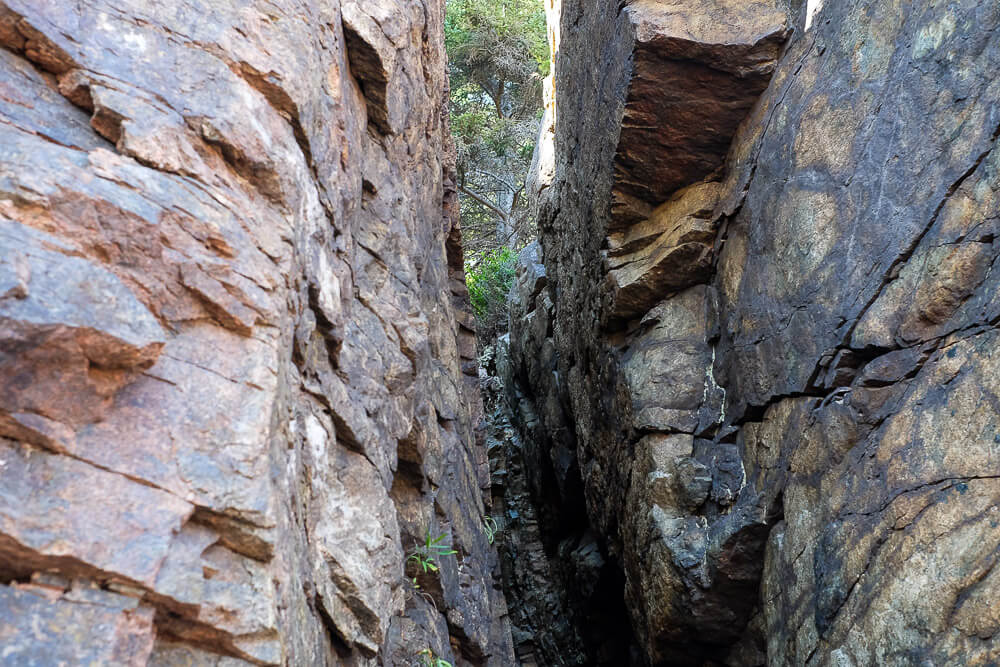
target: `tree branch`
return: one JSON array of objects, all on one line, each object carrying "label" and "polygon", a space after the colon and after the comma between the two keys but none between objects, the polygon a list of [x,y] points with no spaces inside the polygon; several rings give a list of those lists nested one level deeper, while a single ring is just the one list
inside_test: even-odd
[{"label": "tree branch", "polygon": [[476,173],[494,179],[509,189],[515,195],[524,189],[524,184],[517,188],[507,180],[492,172],[479,168],[475,168],[471,169]]},{"label": "tree branch", "polygon": [[508,214],[481,195],[471,190],[460,184],[459,187],[459,191],[491,211],[502,219],[506,223],[509,218],[509,214]]},{"label": "tree branch", "polygon": [[498,117],[502,119],[505,117],[503,111],[502,104],[506,86],[505,78],[500,77],[498,84],[498,93],[496,97],[494,97],[495,109]]}]

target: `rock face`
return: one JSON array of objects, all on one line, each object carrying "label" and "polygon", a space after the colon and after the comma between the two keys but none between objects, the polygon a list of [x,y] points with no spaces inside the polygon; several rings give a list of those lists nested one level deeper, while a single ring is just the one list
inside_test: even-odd
[{"label": "rock face", "polygon": [[[529,501],[538,516],[569,516],[582,503],[587,520],[564,521],[558,544],[594,543],[604,582],[618,591],[570,603],[571,632],[586,638],[592,612],[616,599],[627,606],[632,648],[583,641],[589,664],[705,665],[987,665],[1000,659],[1000,621],[994,608],[1000,585],[994,568],[1000,548],[1000,377],[997,372],[1000,163],[1000,7],[991,2],[880,2],[628,2],[563,0],[555,71],[555,168],[538,196],[540,247],[524,253],[502,373],[521,448],[558,492],[533,490]],[[560,587],[588,590],[594,575],[565,566],[567,550],[543,553]],[[516,619],[527,595],[512,589],[509,601]]]},{"label": "rock face", "polygon": [[[70,4],[1,0],[0,22],[0,660],[3,664],[202,665],[408,665],[432,654],[458,665],[511,665],[514,661],[496,555],[481,524],[490,500],[486,452],[474,428],[480,416],[472,319],[467,306],[446,106],[443,0],[358,2],[153,3],[92,0]],[[440,559],[439,575],[413,583],[414,565],[406,556],[430,534],[458,552]]]},{"label": "rock face", "polygon": [[770,79],[787,29],[786,12],[773,0],[749,3],[744,0],[715,0],[697,5],[687,2],[664,3],[659,0],[631,0],[619,19],[621,40],[629,55],[625,105],[620,113],[618,142],[614,159],[613,210],[612,227],[641,220],[679,188],[702,178],[719,168],[735,130]]}]

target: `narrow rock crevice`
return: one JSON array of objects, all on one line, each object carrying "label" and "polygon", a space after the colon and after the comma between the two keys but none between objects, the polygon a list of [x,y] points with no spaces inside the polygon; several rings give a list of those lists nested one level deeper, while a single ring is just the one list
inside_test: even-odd
[{"label": "narrow rock crevice", "polygon": [[[495,376],[507,398],[492,415],[499,450],[536,457],[525,470],[502,457],[500,491],[527,494],[536,517],[586,510],[583,519],[607,566],[621,573],[620,590],[631,630],[628,646],[589,647],[585,664],[679,665],[886,664],[905,654],[940,663],[987,660],[996,653],[996,623],[981,616],[993,591],[1000,487],[994,474],[1000,440],[996,336],[998,175],[995,108],[1000,92],[991,73],[1000,61],[997,40],[963,26],[996,26],[1000,16],[971,3],[941,11],[927,3],[898,8],[858,2],[773,4],[605,2],[562,1],[555,78],[555,168],[537,197],[539,241],[521,252],[508,336],[497,343]],[[569,577],[523,587],[526,579],[506,582],[513,619],[523,615],[541,591],[566,606],[576,636],[587,635],[591,601],[570,598],[589,581],[572,571]],[[541,519],[506,539],[544,542],[562,534]],[[564,479],[578,479],[580,496],[556,493]],[[559,664],[540,651],[536,664]]]}]

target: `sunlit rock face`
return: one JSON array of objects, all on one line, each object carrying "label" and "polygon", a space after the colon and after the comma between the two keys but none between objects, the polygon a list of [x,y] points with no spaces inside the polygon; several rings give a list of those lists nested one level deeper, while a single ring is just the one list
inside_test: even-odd
[{"label": "sunlit rock face", "polygon": [[[612,643],[597,641],[590,647],[593,664],[859,665],[990,664],[1000,657],[994,564],[1000,543],[1000,404],[997,400],[998,248],[1000,137],[1000,6],[977,2],[749,2],[563,2],[556,80],[555,178],[540,194],[540,249],[524,257],[510,337],[509,401],[525,445],[569,492],[534,498],[540,516],[584,503],[589,524],[575,535],[579,545],[596,534],[604,584],[619,583],[615,597],[603,591],[598,604],[623,601],[631,624],[631,649],[609,658]],[[587,586],[595,577],[567,571],[564,586]]]},{"label": "sunlit rock face", "polygon": [[[481,411],[475,377],[474,340],[464,283],[446,104],[443,2],[109,2],[45,3],[11,0],[0,3],[0,662],[13,664],[230,665],[410,665],[424,648],[455,664],[510,665],[513,659],[504,603],[495,581],[496,557],[481,526],[488,482],[485,453],[473,430]],[[443,562],[434,586],[414,589],[404,567],[407,553],[430,532],[458,552]]]},{"label": "sunlit rock face", "polygon": [[625,36],[631,52],[626,98],[615,156],[611,227],[641,220],[675,191],[710,174],[720,166],[735,131],[769,81],[788,27],[785,8],[777,1],[714,0],[705,3],[634,0],[622,8]]}]

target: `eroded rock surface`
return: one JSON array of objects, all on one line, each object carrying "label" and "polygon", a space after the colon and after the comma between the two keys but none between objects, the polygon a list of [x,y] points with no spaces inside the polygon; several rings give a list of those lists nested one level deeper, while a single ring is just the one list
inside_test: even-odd
[{"label": "eroded rock surface", "polygon": [[[5,0],[0,6],[0,661],[7,664],[206,665],[400,665],[414,663],[425,648],[457,665],[510,665],[513,657],[496,556],[481,525],[490,498],[485,450],[473,430],[481,411],[476,384],[472,321],[465,292],[447,114],[442,2],[111,2],[45,3]],[[406,556],[428,534],[444,536],[458,554],[443,560],[435,588],[414,589]]]},{"label": "eroded rock surface", "polygon": [[714,0],[702,3],[631,0],[622,8],[621,44],[629,53],[626,96],[615,155],[612,226],[638,221],[677,190],[714,172],[720,166],[735,130],[768,83],[788,28],[786,12],[780,1]]},{"label": "eroded rock surface", "polygon": [[[770,2],[588,2],[563,0],[555,80],[555,167],[538,200],[540,248],[523,256],[504,375],[511,413],[525,452],[571,492],[532,495],[536,515],[566,516],[583,501],[588,522],[560,540],[571,544],[591,529],[606,569],[621,572],[617,599],[625,601],[632,629],[631,650],[609,655],[607,645],[586,645],[590,664],[704,665],[989,665],[1000,659],[995,564],[1000,542],[996,351],[1000,103],[1000,9],[993,2]],[[586,587],[591,579],[566,570],[565,587]],[[515,618],[524,595],[511,593]],[[571,619],[587,617],[585,600]]]}]

